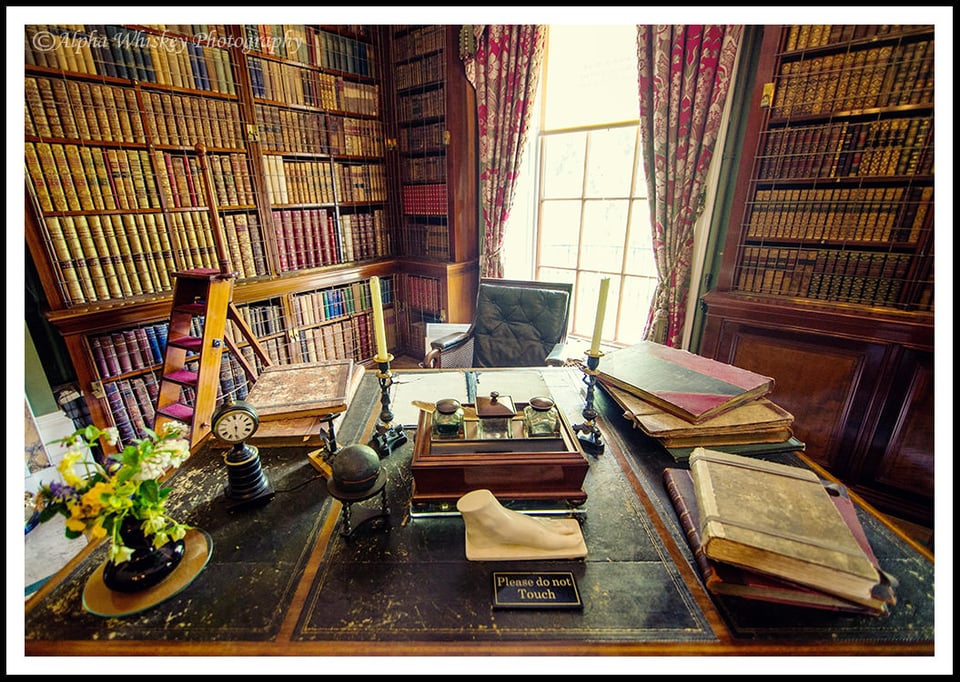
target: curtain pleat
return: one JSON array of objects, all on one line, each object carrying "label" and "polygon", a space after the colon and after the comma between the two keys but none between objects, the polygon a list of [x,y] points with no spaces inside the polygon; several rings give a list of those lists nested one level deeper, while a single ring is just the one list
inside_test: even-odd
[{"label": "curtain pleat", "polygon": [[658,276],[657,286],[642,338],[677,347],[681,345],[691,281],[694,225],[702,209],[706,190],[705,181],[712,158],[743,27],[734,25],[639,25],[637,34],[638,80],[642,153],[651,209],[653,247]]},{"label": "curtain pleat", "polygon": [[502,250],[504,227],[512,205],[530,118],[539,81],[544,47],[544,27],[537,25],[485,25],[473,27],[474,44],[462,55],[468,80],[476,90],[479,143],[480,202],[482,226],[480,277],[503,278]]}]

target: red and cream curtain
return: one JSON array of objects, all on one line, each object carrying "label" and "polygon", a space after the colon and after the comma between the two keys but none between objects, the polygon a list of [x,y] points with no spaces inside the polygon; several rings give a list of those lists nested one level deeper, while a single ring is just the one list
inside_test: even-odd
[{"label": "red and cream curtain", "polygon": [[504,227],[514,200],[515,184],[519,171],[531,113],[539,81],[544,45],[545,27],[537,25],[480,25],[464,27],[461,37],[461,57],[465,65],[467,78],[476,90],[478,122],[481,224],[481,250],[480,277],[503,278],[503,267],[501,255]]},{"label": "red and cream curtain", "polygon": [[694,243],[694,225],[702,209],[706,189],[705,180],[711,162],[743,27],[730,25],[639,25],[637,38],[640,123],[645,175],[648,186],[653,233],[653,246],[658,274],[658,283],[643,335],[647,339],[675,347],[681,346],[691,279],[691,261]]}]

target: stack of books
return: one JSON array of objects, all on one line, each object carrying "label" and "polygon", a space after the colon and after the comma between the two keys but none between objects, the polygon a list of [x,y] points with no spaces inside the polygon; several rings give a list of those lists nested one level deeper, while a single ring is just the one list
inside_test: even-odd
[{"label": "stack of books", "polygon": [[677,461],[687,461],[694,448],[722,446],[725,451],[743,455],[769,454],[804,450],[804,443],[794,437],[792,429],[793,415],[766,397],[774,387],[774,379],[754,372],[678,349],[651,342],[642,343],[616,350],[604,356],[598,369],[598,381],[624,411],[624,416],[647,435],[656,440]]},{"label": "stack of books", "polygon": [[707,591],[713,594],[857,614],[885,617],[895,602],[896,579],[882,570],[859,521],[855,507],[843,486],[822,481],[812,470],[701,448],[696,448],[690,459],[690,468],[666,468],[664,481]]}]

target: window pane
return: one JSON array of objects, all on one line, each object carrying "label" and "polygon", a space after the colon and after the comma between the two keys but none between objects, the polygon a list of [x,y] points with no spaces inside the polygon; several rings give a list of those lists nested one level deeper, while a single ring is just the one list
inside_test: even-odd
[{"label": "window pane", "polygon": [[644,169],[643,152],[642,148],[638,147],[637,166],[634,180],[633,191],[634,198],[648,198],[649,192]]},{"label": "window pane", "polygon": [[571,133],[547,136],[543,138],[543,158],[542,193],[545,198],[566,198],[581,197],[583,189],[583,174],[586,133]]},{"label": "window pane", "polygon": [[607,198],[605,199],[629,197],[632,180],[637,127],[632,126],[592,132],[588,139],[586,197]]},{"label": "window pane", "polygon": [[554,282],[576,284],[576,270],[572,269],[565,269],[541,267],[537,274],[536,280],[542,282]]},{"label": "window pane", "polygon": [[581,202],[577,200],[545,201],[541,203],[540,214],[540,265],[576,268],[579,242]]},{"label": "window pane", "polygon": [[582,246],[581,268],[610,272],[620,272],[623,261],[623,252],[626,232],[628,200],[607,201],[589,200],[584,203],[584,242]]},{"label": "window pane", "polygon": [[627,344],[634,344],[640,342],[655,288],[655,280],[650,277],[632,277],[626,276],[624,280],[623,294],[620,301],[622,312],[616,340],[620,343]]},{"label": "window pane", "polygon": [[639,102],[637,80],[636,25],[581,25],[553,25],[549,27],[547,50],[548,67],[545,71],[545,128],[549,130],[614,122],[635,121],[639,116]]},{"label": "window pane", "polygon": [[652,248],[649,208],[649,202],[645,200],[636,200],[632,202],[630,221],[630,229],[625,272],[631,274],[649,274],[657,272]]}]

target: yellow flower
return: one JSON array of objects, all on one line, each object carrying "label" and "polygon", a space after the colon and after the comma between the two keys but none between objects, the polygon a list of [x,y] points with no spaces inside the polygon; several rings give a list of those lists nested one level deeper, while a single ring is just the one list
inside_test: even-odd
[{"label": "yellow flower", "polygon": [[77,487],[81,485],[82,479],[75,473],[75,465],[83,459],[83,452],[70,448],[56,467],[68,486]]},{"label": "yellow flower", "polygon": [[78,533],[83,532],[86,528],[86,521],[81,518],[74,516],[72,516],[65,521],[66,527],[70,530]]}]

